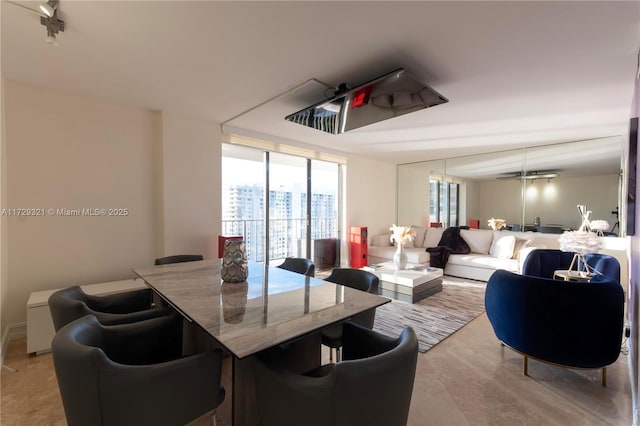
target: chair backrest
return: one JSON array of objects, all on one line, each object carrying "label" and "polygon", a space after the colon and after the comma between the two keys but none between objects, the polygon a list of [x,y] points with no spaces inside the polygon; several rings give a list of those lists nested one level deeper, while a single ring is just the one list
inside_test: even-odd
[{"label": "chair backrest", "polygon": [[378,294],[379,279],[376,275],[370,272],[358,269],[350,268],[334,268],[326,279],[324,280],[374,294]]},{"label": "chair backrest", "polygon": [[67,421],[70,426],[102,425],[107,426],[153,424],[177,425],[186,423],[216,407],[220,388],[221,353],[217,351],[204,353],[189,357],[181,357],[182,345],[182,322],[180,316],[167,316],[124,325],[104,326],[93,316],[89,315],[69,323],[56,334],[52,343],[53,361]]},{"label": "chair backrest", "polygon": [[195,255],[184,254],[180,255],[175,255],[159,258],[155,260],[155,265],[163,265],[177,263],[196,261],[200,261],[204,259],[202,255]]},{"label": "chair backrest", "polygon": [[302,418],[304,424],[310,426],[331,424],[340,426],[363,425],[406,425],[415,376],[418,351],[418,340],[412,328],[405,328],[398,338],[392,338],[352,323],[344,323],[344,359],[336,364],[329,364],[307,374],[298,374],[282,366],[281,360],[258,357],[255,368],[257,404],[261,419],[265,426],[292,424],[300,424]]},{"label": "chair backrest", "polygon": [[[324,280],[374,294],[378,294],[379,278],[374,274],[370,272],[358,269],[350,268],[334,268],[329,276]],[[374,308],[353,316],[352,321],[370,329],[374,326],[376,309]]]},{"label": "chair backrest", "polygon": [[308,275],[306,276],[314,277],[315,273],[315,268],[314,264],[310,259],[302,258],[287,257],[282,264],[278,265],[277,267],[301,274]]},{"label": "chair backrest", "polygon": [[588,283],[563,281],[534,276],[517,274],[503,270],[496,270],[488,281],[485,294],[485,306],[487,315],[496,335],[503,343],[529,356],[562,365],[583,368],[599,368],[611,364],[618,358],[622,339],[624,308],[624,293],[619,281],[598,274]]},{"label": "chair backrest", "polygon": [[48,302],[55,330],[57,331],[70,322],[87,315],[95,315],[101,323],[106,325],[132,322],[165,315],[169,313],[170,308],[166,307],[151,308],[152,294],[150,289],[140,289],[100,296],[86,294],[79,285],[56,291],[49,297]]},{"label": "chair backrest", "polygon": [[48,302],[53,322],[54,328],[57,332],[65,325],[92,312],[87,303],[87,296],[79,286],[75,286],[64,289],[55,292],[49,297]]},{"label": "chair backrest", "polygon": [[556,249],[535,249],[529,253],[523,263],[522,270],[522,275],[527,275],[547,278],[552,279],[555,270],[568,270],[575,253],[571,252],[566,252]]},{"label": "chair backrest", "polygon": [[609,255],[598,253],[591,253],[585,255],[586,262],[591,270],[596,274],[600,274],[614,279],[620,283],[620,262],[614,257]]},{"label": "chair backrest", "polygon": [[[358,424],[367,425],[405,425],[407,422],[415,376],[418,351],[417,336],[412,328],[405,327],[398,338],[394,339],[347,321],[343,328],[343,361],[337,363],[334,368],[335,384],[334,398],[337,424],[346,426]],[[372,409],[372,401],[385,401],[374,409]]]}]

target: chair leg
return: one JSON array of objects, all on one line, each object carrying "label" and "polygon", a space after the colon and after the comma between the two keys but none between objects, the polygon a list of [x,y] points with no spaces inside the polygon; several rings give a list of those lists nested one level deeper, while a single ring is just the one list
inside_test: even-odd
[{"label": "chair leg", "polygon": [[528,376],[528,357],[529,356],[525,355],[523,357],[523,375]]},{"label": "chair leg", "polygon": [[211,422],[212,426],[217,426],[217,421],[216,410],[214,410],[212,415],[211,418]]},{"label": "chair leg", "polygon": [[329,347],[329,362],[332,363],[333,363],[333,348]]},{"label": "chair leg", "polygon": [[603,387],[606,387],[606,367],[603,367],[601,373],[601,383]]},{"label": "chair leg", "polygon": [[336,362],[340,362],[342,360],[341,349],[339,346],[337,349],[336,347]]}]

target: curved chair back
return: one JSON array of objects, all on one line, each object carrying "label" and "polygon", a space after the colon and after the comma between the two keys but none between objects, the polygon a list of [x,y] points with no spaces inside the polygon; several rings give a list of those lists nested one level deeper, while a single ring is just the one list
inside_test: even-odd
[{"label": "curved chair back", "polygon": [[55,336],[52,343],[54,365],[67,422],[71,426],[164,424],[162,425],[183,425],[213,409],[224,399],[224,389],[220,386],[221,353],[217,351],[181,358],[182,334],[182,324],[179,317],[167,316],[129,324],[110,326],[102,326],[94,316],[85,316],[66,325]]},{"label": "curved chair back", "polygon": [[163,265],[177,263],[196,261],[200,261],[204,259],[202,255],[190,255],[175,255],[159,258],[155,260],[155,265]]},{"label": "curved chair back", "polygon": [[278,363],[259,358],[255,364],[256,393],[259,415],[264,426],[299,424],[302,418],[306,426],[343,425],[406,425],[415,376],[418,347],[417,337],[410,327],[405,328],[398,338],[392,338],[352,323],[344,323],[344,360],[335,364],[328,364],[304,375],[296,374]]},{"label": "curved chair back", "polygon": [[301,274],[308,275],[306,276],[314,277],[315,273],[315,267],[313,262],[309,259],[303,258],[299,258],[287,257],[282,264],[278,265],[277,267]]},{"label": "curved chair back", "polygon": [[567,282],[540,277],[515,274],[504,270],[496,270],[487,283],[485,298],[486,313],[498,339],[519,352],[541,360],[572,367],[587,368],[600,368],[615,362],[619,355],[623,333],[624,293],[620,283],[611,278],[599,275],[593,277],[590,283]]},{"label": "curved chair back", "polygon": [[[553,278],[554,271],[559,270],[565,270],[570,268],[575,253],[562,251],[557,249],[535,249],[530,252],[523,263],[522,270],[522,274],[547,278]],[[603,275],[614,279],[619,282],[620,280],[620,262],[614,257],[609,255],[598,253],[585,254],[585,259],[589,267],[594,273]]]},{"label": "curved chair back", "polygon": [[568,270],[575,253],[571,252],[566,252],[556,249],[535,249],[529,253],[523,263],[522,270],[522,275],[527,275],[552,279],[555,270]]},{"label": "curved chair back", "polygon": [[600,274],[614,279],[620,283],[620,262],[614,257],[609,255],[598,253],[592,253],[584,255],[589,268],[596,274]]},{"label": "curved chair back", "polygon": [[102,324],[119,324],[137,321],[169,314],[169,308],[152,308],[152,293],[150,289],[143,289],[103,296],[97,296],[87,295],[78,285],[54,292],[49,298],[48,303],[55,330],[57,331],[67,324],[86,315],[95,315]]},{"label": "curved chair back", "polygon": [[[379,278],[374,274],[370,272],[358,269],[350,268],[334,268],[329,276],[324,280],[374,294],[378,294]],[[371,309],[353,317],[353,321],[368,328],[372,328],[375,320],[375,309]]]}]

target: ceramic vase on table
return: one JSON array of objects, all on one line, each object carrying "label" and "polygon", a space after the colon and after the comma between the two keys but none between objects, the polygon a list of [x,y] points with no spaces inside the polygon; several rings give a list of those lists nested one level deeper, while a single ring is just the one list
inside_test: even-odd
[{"label": "ceramic vase on table", "polygon": [[406,268],[407,262],[407,256],[404,250],[404,244],[403,244],[399,242],[397,244],[396,252],[394,253],[393,260],[394,265],[396,270],[401,270]]},{"label": "ceramic vase on table", "polygon": [[239,240],[226,240],[224,247],[224,251],[221,270],[221,277],[224,282],[237,283],[244,282],[248,276],[248,266],[245,241]]}]

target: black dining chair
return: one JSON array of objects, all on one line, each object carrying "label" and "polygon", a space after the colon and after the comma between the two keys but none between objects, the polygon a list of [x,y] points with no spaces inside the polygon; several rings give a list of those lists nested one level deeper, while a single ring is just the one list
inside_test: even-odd
[{"label": "black dining chair", "polygon": [[162,265],[178,263],[186,262],[199,261],[204,260],[203,255],[180,254],[182,255],[173,255],[155,259],[155,265]]},{"label": "black dining chair", "polygon": [[[352,268],[334,268],[329,276],[325,280],[369,293],[378,295],[379,278],[371,272]],[[336,354],[336,360],[340,361],[340,348],[342,345],[342,324],[335,324],[322,330],[322,344],[330,348],[330,361],[333,361],[333,351],[335,348]],[[370,329],[372,328],[374,323],[376,310],[374,308],[353,316],[352,321]]]},{"label": "black dining chair", "polygon": [[405,426],[407,422],[416,370],[418,343],[415,332],[409,327],[404,328],[398,338],[392,338],[347,321],[343,331],[343,360],[334,364],[328,364],[301,375],[287,368],[279,351],[268,351],[256,357],[254,367],[258,413],[262,426],[274,426],[303,424],[307,426],[356,425]]},{"label": "black dining chair", "polygon": [[215,410],[224,400],[225,390],[221,382],[222,355],[220,351],[208,351],[186,357],[182,357],[182,323],[177,314],[128,324],[105,326],[99,323],[95,316],[85,316],[66,325],[55,336],[52,343],[53,361],[67,422],[70,426],[175,425],[183,425],[212,411],[215,425]]},{"label": "black dining chair", "polygon": [[94,315],[102,324],[109,325],[128,323],[167,315],[171,312],[169,307],[154,307],[152,303],[152,291],[148,288],[101,296],[88,295],[77,285],[54,292],[48,299],[48,303],[53,322],[54,328],[57,331],[70,322],[87,315]]},{"label": "black dining chair", "polygon": [[315,273],[315,268],[314,264],[310,259],[302,258],[286,257],[283,263],[277,266],[279,268],[284,269],[301,274],[308,275],[306,276],[314,277]]}]

